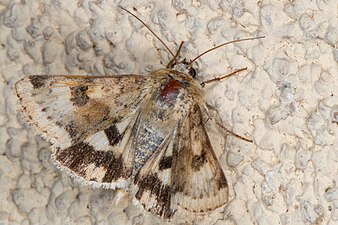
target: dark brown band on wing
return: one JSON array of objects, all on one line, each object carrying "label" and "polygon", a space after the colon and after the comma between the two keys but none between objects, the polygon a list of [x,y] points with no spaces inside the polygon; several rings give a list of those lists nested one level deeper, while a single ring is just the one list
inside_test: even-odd
[{"label": "dark brown band on wing", "polygon": [[57,150],[55,153],[55,159],[61,163],[64,166],[68,168],[75,173],[87,180],[85,176],[86,174],[86,169],[88,165],[93,164],[97,167],[103,167],[106,171],[104,176],[101,182],[108,183],[113,182],[120,178],[128,178],[131,174],[131,170],[126,169],[123,163],[123,159],[121,156],[117,158],[109,151],[97,151],[90,145],[84,142],[80,142],[68,148],[64,149]]}]

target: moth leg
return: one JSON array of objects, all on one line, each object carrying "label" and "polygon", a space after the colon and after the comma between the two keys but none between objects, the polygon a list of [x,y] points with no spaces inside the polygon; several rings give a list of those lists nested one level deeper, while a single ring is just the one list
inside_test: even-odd
[{"label": "moth leg", "polygon": [[206,85],[204,84],[210,83],[216,81],[220,81],[224,79],[234,75],[245,70],[247,70],[247,67],[243,68],[236,70],[233,72],[229,74],[222,76],[218,77],[205,81],[199,84],[203,87]]},{"label": "moth leg", "polygon": [[248,142],[252,143],[253,141],[244,137],[241,136],[228,129],[218,122],[216,120],[217,125],[221,127],[223,129],[228,133],[229,133],[234,136]]},{"label": "moth leg", "polygon": [[[221,123],[216,120],[215,123],[224,130],[228,133],[236,137],[248,142],[252,143],[253,141],[235,133],[222,125]],[[209,115],[207,112],[209,111],[205,110],[204,110],[206,114],[207,117],[204,123],[205,124],[209,121],[211,117]]]}]

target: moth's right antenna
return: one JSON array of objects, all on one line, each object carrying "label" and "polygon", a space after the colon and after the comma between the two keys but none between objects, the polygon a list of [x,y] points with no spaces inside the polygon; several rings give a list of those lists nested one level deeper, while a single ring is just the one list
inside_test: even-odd
[{"label": "moth's right antenna", "polygon": [[159,40],[172,56],[173,57],[175,58],[175,55],[170,49],[160,38],[149,26],[138,17],[134,14],[128,10],[124,8],[121,6],[119,6],[121,9],[125,11],[131,15],[144,25],[155,37]]},{"label": "moth's right antenna", "polygon": [[227,42],[224,43],[209,49],[197,56],[192,60],[190,61],[190,65],[191,64],[199,58],[208,53],[214,50],[229,44],[239,42],[251,40],[262,39],[260,38],[265,38],[265,36],[258,36],[260,37],[247,38],[243,39],[239,39]]}]

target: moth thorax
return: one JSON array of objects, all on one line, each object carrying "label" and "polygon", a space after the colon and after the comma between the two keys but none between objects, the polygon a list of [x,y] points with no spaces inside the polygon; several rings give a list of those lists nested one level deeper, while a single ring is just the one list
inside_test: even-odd
[{"label": "moth thorax", "polygon": [[187,80],[181,79],[176,79],[173,77],[169,75],[170,78],[167,81],[167,82],[162,85],[160,95],[158,99],[161,105],[165,105],[169,107],[172,106],[177,103],[178,98],[181,100],[187,97],[186,94],[186,90],[183,90],[190,86],[189,82]]},{"label": "moth thorax", "polygon": [[179,92],[179,90],[182,86],[182,84],[178,81],[174,79],[170,79],[164,86],[161,92],[160,96],[160,100],[164,102],[168,102],[176,98]]}]

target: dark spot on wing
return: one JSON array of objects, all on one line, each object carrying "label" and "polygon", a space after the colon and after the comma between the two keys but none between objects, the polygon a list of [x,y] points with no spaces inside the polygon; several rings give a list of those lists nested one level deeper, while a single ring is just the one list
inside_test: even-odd
[{"label": "dark spot on wing", "polygon": [[113,146],[121,141],[123,137],[119,132],[115,124],[112,125],[104,130],[104,131],[106,135],[110,145]]},{"label": "dark spot on wing", "polygon": [[206,163],[207,163],[206,156],[205,157],[205,152],[202,152],[201,155],[194,155],[192,159],[192,165],[191,165],[193,170],[195,171],[199,171],[202,166]]},{"label": "dark spot on wing", "polygon": [[159,165],[159,170],[164,170],[170,168],[171,168],[172,164],[172,156],[166,156],[168,157],[164,157],[160,160]]},{"label": "dark spot on wing", "polygon": [[31,75],[33,76],[29,76],[30,81],[34,88],[35,89],[42,88],[40,87],[44,86],[45,82],[48,78],[48,76],[38,75]]},{"label": "dark spot on wing", "polygon": [[89,100],[89,98],[86,92],[88,90],[88,86],[79,86],[75,87],[70,87],[71,91],[71,96],[73,96],[69,99],[73,102],[73,105],[78,106],[82,106],[86,104]]}]

